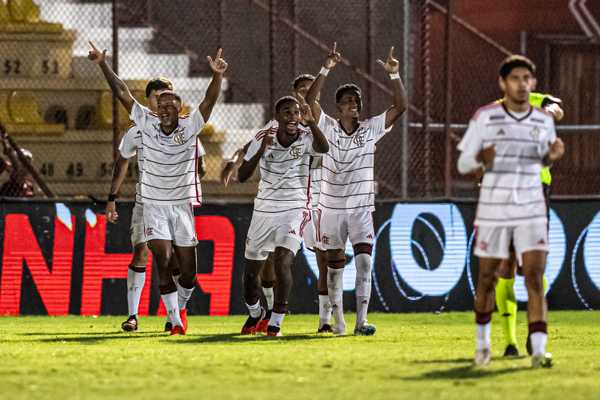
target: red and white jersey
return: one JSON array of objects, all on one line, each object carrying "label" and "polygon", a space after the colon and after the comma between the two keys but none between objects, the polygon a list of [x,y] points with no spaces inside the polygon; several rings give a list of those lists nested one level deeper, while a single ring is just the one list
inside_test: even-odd
[{"label": "red and white jersey", "polygon": [[374,161],[376,144],[391,128],[385,129],[386,112],[360,122],[355,132],[347,133],[338,121],[322,112],[318,124],[329,143],[329,152],[322,155],[320,190],[318,201],[318,207],[326,212],[344,214],[367,211],[374,211],[375,194],[374,173]]},{"label": "red and white jersey", "polygon": [[[316,209],[318,205],[319,194],[320,192],[321,176],[322,154],[316,153],[311,159],[309,174],[309,190],[308,194],[310,198],[310,206],[312,209]],[[268,122],[262,129],[263,130],[273,129],[277,130],[278,126],[278,122],[273,119]],[[303,129],[310,130],[306,125],[302,125]]]},{"label": "red and white jersey", "polygon": [[313,137],[311,131],[299,125],[299,134],[295,142],[285,148],[278,141],[276,135],[278,128],[268,124],[269,128],[259,132],[252,141],[244,158],[245,161],[249,161],[258,153],[264,137],[269,134],[275,136],[273,142],[264,152],[259,162],[260,180],[257,195],[254,202],[254,212],[266,215],[273,216],[290,212],[297,213],[310,208],[310,201],[308,192],[310,159],[315,153],[313,149]]},{"label": "red and white jersey", "polygon": [[550,146],[556,139],[556,134],[553,117],[535,106],[525,113],[515,113],[508,110],[504,103],[490,105],[480,108],[471,120],[465,135],[457,148],[462,152],[461,156],[473,160],[482,149],[495,145],[496,156],[492,168],[486,171],[481,184],[475,224],[482,226],[515,226],[524,224],[547,223],[547,211],[540,178],[543,159],[549,151]]},{"label": "red and white jersey", "polygon": [[138,152],[138,163],[141,157],[138,197],[142,203],[166,205],[172,205],[199,202],[201,198],[200,184],[197,175],[197,158],[206,154],[198,136],[205,122],[197,107],[189,116],[179,117],[178,127],[168,136],[161,130],[158,116],[147,108],[135,102],[129,118],[136,124],[137,133],[132,134],[126,133],[121,142],[119,149],[123,158],[131,158]]}]

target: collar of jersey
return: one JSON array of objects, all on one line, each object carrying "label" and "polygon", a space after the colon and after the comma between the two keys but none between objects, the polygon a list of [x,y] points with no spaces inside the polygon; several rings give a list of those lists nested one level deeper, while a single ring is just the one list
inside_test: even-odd
[{"label": "collar of jersey", "polygon": [[519,118],[518,118],[513,114],[510,111],[506,106],[505,102],[502,102],[501,105],[508,116],[509,116],[518,122],[521,122],[528,118],[532,113],[534,109],[534,107],[530,105],[528,111],[523,117]]},{"label": "collar of jersey", "polygon": [[362,120],[361,122],[359,119],[358,124],[355,129],[351,132],[347,132],[343,126],[340,119],[338,119],[337,122],[339,126],[344,133],[346,133],[346,135],[351,136],[355,134],[358,131],[362,124]]}]

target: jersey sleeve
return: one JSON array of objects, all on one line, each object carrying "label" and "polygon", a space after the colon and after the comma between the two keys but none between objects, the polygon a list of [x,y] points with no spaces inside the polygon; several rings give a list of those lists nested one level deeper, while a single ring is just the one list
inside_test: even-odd
[{"label": "jersey sleeve", "polygon": [[119,152],[123,158],[128,159],[136,155],[138,147],[141,145],[141,133],[135,125],[126,132],[121,141],[119,147]]},{"label": "jersey sleeve", "polygon": [[317,124],[319,128],[327,139],[333,140],[332,136],[334,131],[333,129],[337,121],[333,118],[327,115],[323,110],[320,115],[319,120]]},{"label": "jersey sleeve", "polygon": [[393,125],[386,129],[385,127],[386,119],[386,115],[387,111],[380,114],[370,118],[367,121],[367,125],[374,138],[375,142],[379,141],[385,134],[391,130]]},{"label": "jersey sleeve", "polygon": [[548,118],[549,124],[545,137],[542,137],[539,144],[539,154],[541,158],[544,158],[550,150],[550,146],[555,142],[557,137],[556,130],[553,118]]},{"label": "jersey sleeve", "polygon": [[148,116],[151,112],[148,108],[143,106],[136,101],[134,101],[129,117],[131,121],[132,121],[139,127],[144,127],[145,123]]},{"label": "jersey sleeve", "polygon": [[458,169],[461,174],[466,174],[477,168],[482,164],[475,159],[483,147],[483,141],[482,139],[483,129],[480,116],[479,118],[475,118],[470,121],[467,131],[461,141],[456,148],[461,152],[458,162]]},{"label": "jersey sleeve", "polygon": [[197,106],[190,114],[187,118],[189,119],[187,123],[191,133],[199,136],[201,129],[205,126],[205,122],[201,112]]}]

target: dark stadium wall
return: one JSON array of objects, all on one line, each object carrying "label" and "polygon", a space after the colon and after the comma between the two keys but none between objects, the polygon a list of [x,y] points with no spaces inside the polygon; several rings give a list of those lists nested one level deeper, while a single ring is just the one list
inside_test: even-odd
[{"label": "dark stadium wall", "polygon": [[[0,207],[1,258],[0,273],[0,315],[103,315],[126,314],[126,279],[131,250],[129,231],[131,204],[119,204],[121,219],[116,225],[106,223],[101,206],[92,203],[4,202]],[[472,309],[477,259],[471,256],[473,234],[472,223],[475,209],[473,203],[380,203],[374,216],[376,232],[371,310],[395,312],[434,312]],[[550,285],[548,300],[551,309],[591,309],[600,307],[600,202],[596,201],[554,202],[550,225],[551,250],[546,272]],[[196,227],[199,239],[197,288],[192,297],[189,308],[191,314],[227,315],[245,313],[241,290],[245,236],[251,217],[252,205],[207,205],[196,210]],[[316,273],[317,268],[313,252],[300,250],[293,270],[294,285],[290,306],[291,313],[317,313]],[[160,304],[155,271],[148,267],[140,308],[142,315],[164,314],[164,307]],[[344,286],[346,307],[354,310],[354,268],[352,253],[348,246]],[[522,278],[518,277],[516,287],[517,297],[523,309],[526,299]]]}]

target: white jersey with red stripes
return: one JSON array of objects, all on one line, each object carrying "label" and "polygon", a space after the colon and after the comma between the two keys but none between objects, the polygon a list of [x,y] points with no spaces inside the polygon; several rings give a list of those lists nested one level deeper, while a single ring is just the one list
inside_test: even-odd
[{"label": "white jersey with red stripes", "polygon": [[547,223],[547,210],[540,177],[542,162],[556,138],[553,116],[538,108],[532,106],[527,112],[517,113],[508,110],[503,103],[495,103],[479,109],[470,122],[467,131],[457,148],[463,153],[461,157],[475,158],[482,149],[495,145],[496,155],[492,167],[485,172],[481,185],[475,222],[476,226],[516,226],[524,224]]},{"label": "white jersey with red stripes", "polygon": [[121,154],[124,158],[130,158],[141,151],[141,158],[138,197],[142,203],[165,205],[171,205],[201,202],[201,191],[196,169],[197,165],[197,159],[205,154],[204,148],[200,142],[198,136],[205,122],[197,107],[189,116],[180,117],[177,128],[168,135],[161,130],[159,117],[147,108],[135,102],[130,115],[131,120],[136,124],[137,130],[130,134],[131,130],[124,136],[119,147]]},{"label": "white jersey with red stripes", "polygon": [[313,137],[311,131],[301,126],[298,126],[299,133],[296,140],[287,147],[282,146],[277,139],[277,127],[268,125],[268,128],[260,131],[251,142],[244,158],[247,162],[256,155],[260,148],[264,137],[268,135],[273,135],[274,139],[271,145],[265,150],[259,162],[260,180],[257,194],[254,204],[254,212],[273,216],[290,212],[301,212],[310,208],[309,188],[309,172],[311,156],[315,154],[313,147]]}]

